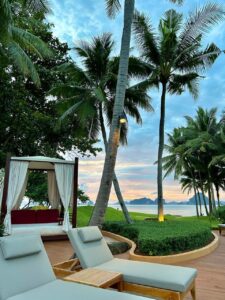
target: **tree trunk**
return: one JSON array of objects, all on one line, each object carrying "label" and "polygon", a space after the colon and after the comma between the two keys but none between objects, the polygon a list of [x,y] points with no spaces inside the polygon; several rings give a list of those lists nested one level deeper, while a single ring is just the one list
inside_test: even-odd
[{"label": "tree trunk", "polygon": [[205,196],[203,188],[202,184],[200,190],[201,188],[201,191],[203,198],[204,205],[207,217],[209,215],[208,208],[206,202]]},{"label": "tree trunk", "polygon": [[214,184],[210,183],[210,186],[212,198],[212,202],[213,210],[216,210],[216,205],[214,192],[213,185]]},{"label": "tree trunk", "polygon": [[108,145],[107,149],[101,181],[96,201],[89,224],[92,225],[100,225],[103,223],[105,214],[109,199],[112,183],[118,148],[120,135],[120,129],[119,118],[123,111],[124,105],[124,101],[127,84],[127,80],[129,57],[131,34],[132,21],[133,17],[134,9],[134,4],[135,0],[125,0],[124,11],[124,25],[121,46],[120,58],[115,100],[113,110],[113,114],[112,123],[110,129],[109,140],[107,144]]},{"label": "tree trunk", "polygon": [[197,193],[199,204],[200,212],[200,216],[202,216],[202,205],[200,196],[198,188],[197,189]]},{"label": "tree trunk", "polygon": [[195,197],[196,211],[197,217],[199,217],[198,202],[197,194],[196,189],[195,182],[193,179],[193,185]]},{"label": "tree trunk", "polygon": [[205,210],[207,217],[209,215],[208,208],[206,202],[204,191],[202,178],[201,173],[199,170],[198,174],[199,172],[200,184],[200,188],[202,195],[204,204]]},{"label": "tree trunk", "polygon": [[[128,224],[132,224],[133,222],[130,216],[126,206],[122,195],[117,177],[115,172],[114,170],[113,179],[113,183],[116,195],[120,205],[126,221]],[[105,148],[105,152],[107,152],[107,137],[104,122],[101,103],[100,105],[99,108],[99,117],[101,129],[102,135],[103,140]]]},{"label": "tree trunk", "polygon": [[130,224],[134,223],[133,222],[130,216],[124,201],[120,188],[118,180],[114,171],[113,179],[113,183],[116,194],[122,210],[127,223]]},{"label": "tree trunk", "polygon": [[220,207],[220,196],[219,191],[219,187],[216,183],[215,187],[217,196],[217,199],[218,207]]},{"label": "tree trunk", "polygon": [[207,182],[208,197],[209,199],[209,211],[211,215],[213,210],[212,204],[211,191],[209,182]]},{"label": "tree trunk", "polygon": [[157,176],[158,199],[158,220],[160,221],[164,221],[163,200],[163,189],[162,180],[163,182],[162,173],[162,160],[164,145],[164,134],[165,114],[165,107],[166,91],[166,87],[167,89],[166,83],[163,83],[162,86],[161,105],[160,123],[159,128],[159,138],[158,157]]}]

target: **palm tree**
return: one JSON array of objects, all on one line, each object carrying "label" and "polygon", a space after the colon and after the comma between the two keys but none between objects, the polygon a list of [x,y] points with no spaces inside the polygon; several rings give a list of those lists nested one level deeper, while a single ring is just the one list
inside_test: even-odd
[{"label": "palm tree", "polygon": [[141,55],[153,70],[147,80],[150,86],[161,87],[161,105],[159,131],[158,164],[157,176],[158,196],[158,216],[160,222],[164,220],[163,208],[162,159],[164,147],[164,131],[165,121],[166,99],[167,93],[181,95],[187,88],[195,100],[198,96],[198,82],[200,78],[199,72],[212,65],[221,52],[217,46],[213,43],[202,49],[202,41],[205,34],[212,26],[222,19],[224,12],[221,7],[216,4],[207,4],[190,16],[188,20],[183,25],[183,16],[175,11],[171,10],[167,11],[164,16],[160,21],[159,26],[159,31],[158,36],[153,28],[148,17],[143,14],[137,13],[134,24],[134,31]]},{"label": "palm tree", "polygon": [[[102,36],[96,37],[89,43],[81,41],[79,46],[75,48],[77,54],[82,61],[83,68],[79,68],[73,63],[65,64],[58,68],[60,72],[64,72],[67,74],[68,82],[52,89],[50,93],[64,100],[59,102],[61,108],[62,114],[61,120],[70,115],[75,113],[82,126],[88,126],[91,138],[97,139],[101,131],[106,153],[107,149],[107,143],[106,122],[109,127],[112,121],[112,116],[119,60],[117,57],[111,58],[112,49],[114,44],[110,34],[103,34]],[[148,111],[152,110],[150,103],[150,97],[147,95],[145,86],[141,84],[137,84],[126,89],[124,109],[124,116],[129,115],[135,119],[137,123],[141,123],[142,121],[138,108],[140,107]],[[144,63],[134,57],[130,57],[130,64],[128,72],[128,79],[145,75],[149,72],[146,68]],[[113,183],[116,194],[124,214],[125,218],[128,223],[132,222],[123,199],[118,180],[114,171],[113,178]],[[127,127],[123,125],[121,128],[120,143],[125,145],[127,141]]]},{"label": "palm tree", "polygon": [[[216,207],[213,184],[217,193],[218,207],[219,205],[219,190],[224,188],[224,154],[225,139],[223,139],[223,124],[222,120],[217,123],[216,114],[216,109],[206,110],[199,108],[197,111],[197,115],[193,118],[186,116],[187,125],[185,127],[174,129],[173,133],[168,135],[168,145],[164,145],[169,155],[163,157],[163,167],[166,172],[165,177],[174,170],[175,179],[181,178],[180,181],[183,187],[187,187],[186,183],[189,183],[193,189],[198,200],[201,214],[201,200],[199,196],[199,191],[201,191],[206,212],[207,215],[211,214]],[[208,191],[209,205],[209,212],[207,205],[205,195],[205,191]]]},{"label": "palm tree", "polygon": [[[124,103],[127,80],[129,57],[131,34],[131,30],[133,18],[135,4],[135,0],[124,0],[124,17],[123,30],[121,44],[120,56],[118,73],[116,91],[115,100],[113,110],[113,115],[111,124],[104,165],[100,186],[95,205],[89,224],[92,225],[101,225],[103,221],[106,210],[108,204],[116,161],[118,146],[118,142],[120,138],[120,126],[119,119],[124,109]],[[107,12],[110,17],[114,17],[121,7],[120,0],[105,0]],[[171,0],[171,2],[178,3],[182,3],[182,0]]]},{"label": "palm tree", "polygon": [[[24,76],[30,76],[36,85],[40,85],[40,80],[38,74],[32,61],[29,54],[34,54],[41,59],[50,57],[52,53],[48,48],[46,44],[40,39],[34,35],[23,29],[16,26],[14,21],[13,4],[8,0],[1,0],[0,7],[1,26],[0,29],[0,52],[1,68],[7,67],[12,62]],[[47,11],[46,1],[42,0],[31,0],[23,1],[27,9],[35,9],[35,11]]]}]

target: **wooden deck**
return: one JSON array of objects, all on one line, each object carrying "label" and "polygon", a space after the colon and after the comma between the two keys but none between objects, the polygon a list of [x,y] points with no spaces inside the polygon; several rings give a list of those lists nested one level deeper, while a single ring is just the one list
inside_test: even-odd
[{"label": "wooden deck", "polygon": [[[180,264],[180,265],[189,267],[193,267],[198,270],[197,285],[197,300],[225,300],[225,235],[220,237],[220,244],[218,248],[213,253],[202,258]],[[69,241],[59,241],[57,242],[45,242],[45,246],[51,262],[53,264],[69,259],[72,255],[73,251]],[[119,256],[122,258],[127,258],[127,254],[123,254],[125,255]],[[189,300],[192,298],[188,295],[184,300]]]}]

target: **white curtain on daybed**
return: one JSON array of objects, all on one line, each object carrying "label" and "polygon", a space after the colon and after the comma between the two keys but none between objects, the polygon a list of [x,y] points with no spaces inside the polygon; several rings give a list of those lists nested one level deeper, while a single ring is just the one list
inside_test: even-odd
[{"label": "white curtain on daybed", "polygon": [[18,201],[22,191],[25,184],[28,167],[29,163],[25,161],[11,161],[10,164],[9,183],[8,187],[7,206],[7,213],[4,222],[5,227],[5,231],[8,235],[12,233],[11,218],[11,214],[12,208],[16,205]]},{"label": "white curtain on daybed", "polygon": [[56,175],[54,171],[48,171],[48,194],[49,202],[51,206],[51,208],[55,209],[59,209],[60,197],[59,193],[56,179]]},{"label": "white curtain on daybed", "polygon": [[67,232],[69,230],[70,226],[69,213],[69,209],[70,201],[72,196],[72,192],[73,188],[72,189],[73,183],[74,167],[75,166],[66,164],[60,163],[61,164],[55,163],[55,171],[58,188],[62,203],[64,207],[64,213],[63,230]]},{"label": "white curtain on daybed", "polygon": [[16,209],[15,210],[19,209],[25,195],[26,190],[28,181],[29,173],[30,172],[27,172],[23,186],[20,194],[18,198],[18,200],[15,206],[14,205],[12,209]]}]

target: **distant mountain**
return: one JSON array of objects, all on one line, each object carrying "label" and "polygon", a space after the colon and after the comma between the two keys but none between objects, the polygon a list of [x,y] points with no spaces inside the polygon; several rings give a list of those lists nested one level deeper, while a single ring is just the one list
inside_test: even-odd
[{"label": "distant mountain", "polygon": [[[141,198],[128,201],[125,201],[125,204],[130,205],[157,205],[158,203],[158,198],[154,199],[156,200],[149,199],[151,198],[143,197],[145,198]],[[186,201],[166,201],[164,198],[164,204],[167,205],[195,205],[195,196],[193,196]],[[201,204],[204,205],[203,197],[201,193],[200,194]],[[206,204],[209,204],[209,200],[207,196],[205,196]],[[221,204],[225,204],[225,202],[221,201]],[[116,205],[119,205],[119,202],[117,202]]]},{"label": "distant mountain", "polygon": [[[196,199],[195,195],[190,198],[189,199],[186,203],[185,201],[185,204],[190,205],[195,205],[196,201]],[[200,196],[201,204],[204,205],[203,195],[200,193]],[[207,205],[209,204],[209,200],[207,196],[205,196],[205,200]],[[198,198],[197,199],[199,202]]]},{"label": "distant mountain", "polygon": [[155,201],[149,198],[143,197],[145,198],[135,199],[125,203],[128,203],[126,204],[133,205],[152,205],[156,204]]}]

